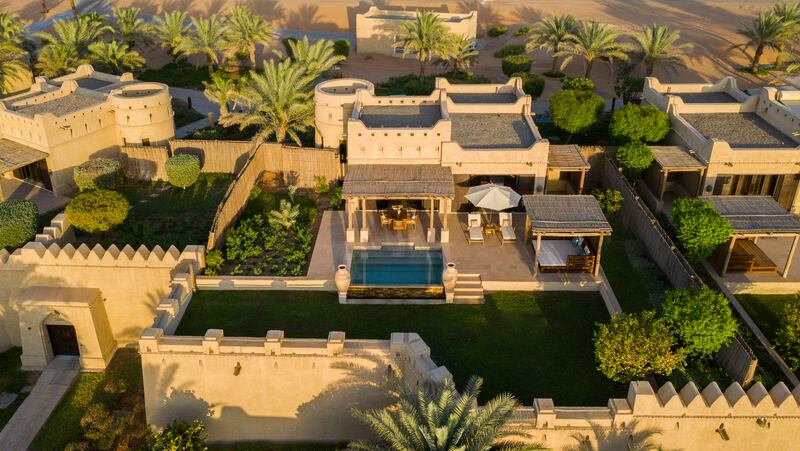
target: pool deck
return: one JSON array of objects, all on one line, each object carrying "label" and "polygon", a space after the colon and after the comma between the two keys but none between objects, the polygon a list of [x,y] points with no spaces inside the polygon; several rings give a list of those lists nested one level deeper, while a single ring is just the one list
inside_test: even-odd
[{"label": "pool deck", "polygon": [[[376,212],[368,212],[367,216],[370,238],[368,243],[346,243],[344,211],[325,211],[323,216],[308,271],[308,278],[332,280],[338,264],[350,265],[348,260],[353,247],[397,243],[413,244],[420,247],[441,246],[446,261],[454,262],[460,274],[479,274],[485,290],[528,290],[595,291],[600,289],[602,279],[588,274],[540,274],[535,278],[533,272],[533,249],[524,239],[524,213],[514,213],[512,220],[518,240],[513,243],[502,244],[495,236],[486,236],[483,244],[469,244],[464,231],[466,213],[451,213],[448,218],[450,238],[448,243],[428,243],[426,239],[429,220],[427,212],[420,212],[416,229],[410,228],[405,231],[392,231],[380,226],[379,217]],[[441,227],[440,220],[436,217],[435,226]]]}]

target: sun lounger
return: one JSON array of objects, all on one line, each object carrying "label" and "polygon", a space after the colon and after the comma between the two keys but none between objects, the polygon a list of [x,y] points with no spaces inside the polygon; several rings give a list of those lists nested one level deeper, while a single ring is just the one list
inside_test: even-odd
[{"label": "sun lounger", "polygon": [[512,213],[499,213],[499,218],[502,243],[507,242],[511,242],[516,241],[516,237],[512,223]]},{"label": "sun lounger", "polygon": [[483,229],[481,225],[481,215],[478,213],[470,213],[468,216],[468,237],[469,243],[478,242],[483,243],[484,241]]}]

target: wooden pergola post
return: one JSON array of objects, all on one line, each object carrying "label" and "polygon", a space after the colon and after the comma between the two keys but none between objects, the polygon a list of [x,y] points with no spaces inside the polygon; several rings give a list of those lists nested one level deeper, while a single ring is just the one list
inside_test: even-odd
[{"label": "wooden pergola post", "polygon": [[536,242],[534,259],[533,266],[534,276],[538,275],[539,270],[538,269],[538,263],[541,243],[542,235],[541,233],[537,233],[536,236]]},{"label": "wooden pergola post", "polygon": [[783,270],[782,275],[783,278],[787,278],[790,267],[797,247],[798,241],[800,238],[800,234],[794,237],[789,253],[788,258]]},{"label": "wooden pergola post", "polygon": [[663,201],[663,197],[665,193],[666,187],[669,171],[666,169],[662,170],[663,176],[661,182],[661,187],[660,185],[658,200],[659,202]]},{"label": "wooden pergola post", "polygon": [[369,230],[367,222],[367,214],[366,210],[367,206],[366,207],[367,198],[365,197],[361,199],[362,215],[362,227],[360,233],[360,242],[367,242],[369,239]]},{"label": "wooden pergola post", "polygon": [[436,233],[434,227],[435,203],[435,198],[431,196],[430,201],[430,212],[429,227],[427,235],[427,242],[435,242]]},{"label": "wooden pergola post", "polygon": [[727,271],[728,266],[731,255],[735,244],[736,238],[735,236],[732,236],[729,246],[727,250],[724,262],[720,272],[720,277],[724,277]]},{"label": "wooden pergola post", "polygon": [[599,274],[599,272],[601,267],[600,263],[601,257],[601,253],[604,239],[604,235],[601,234],[599,237],[596,256],[594,264],[593,273],[596,278]]},{"label": "wooden pergola post", "polygon": [[582,170],[580,174],[580,178],[579,182],[578,193],[576,193],[580,195],[584,193],[583,192],[585,181],[585,177],[587,172],[586,170]]}]

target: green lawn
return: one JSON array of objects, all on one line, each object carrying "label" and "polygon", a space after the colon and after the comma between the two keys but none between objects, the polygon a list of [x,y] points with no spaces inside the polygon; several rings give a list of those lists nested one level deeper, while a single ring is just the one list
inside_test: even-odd
[{"label": "green lawn", "polygon": [[180,335],[202,335],[210,328],[224,329],[225,335],[263,337],[269,329],[285,330],[287,337],[325,338],[331,330],[344,330],[349,338],[372,339],[388,339],[391,332],[418,332],[430,347],[433,360],[447,367],[461,386],[473,373],[485,378],[482,401],[505,391],[513,392],[525,405],[530,405],[534,397],[554,398],[557,405],[605,405],[609,396],[624,396],[624,388],[608,380],[596,370],[592,340],[595,323],[609,320],[600,294],[592,292],[505,292],[488,294],[484,305],[339,305],[334,293],[316,292],[242,291],[199,291],[195,296],[176,333]]},{"label": "green lawn", "polygon": [[27,395],[19,393],[25,385],[34,384],[39,372],[26,372],[21,370],[21,363],[20,359],[21,351],[20,347],[14,347],[0,354],[0,392],[15,393],[20,395],[8,408],[0,410],[0,431],[4,427]]},{"label": "green lawn", "polygon": [[169,63],[158,69],[147,69],[137,77],[139,80],[165,83],[172,87],[176,87],[201,90],[204,89],[204,82],[209,80],[208,72],[206,66],[196,67],[191,64],[184,62],[179,63]]},{"label": "green lawn", "polygon": [[[78,233],[78,240],[90,246],[99,243],[105,247],[115,244],[119,247],[129,244],[135,248],[143,244],[151,248],[157,244],[166,250],[171,244],[180,249],[191,244],[205,244],[217,209],[232,179],[230,174],[209,174],[200,174],[200,179],[193,185],[185,189],[171,187],[167,182],[141,182],[122,185],[115,189],[120,192],[127,198],[132,208],[123,224],[109,232],[92,235]],[[157,197],[149,197],[155,193]]]},{"label": "green lawn", "polygon": [[783,311],[787,304],[800,302],[796,294],[775,295],[751,294],[743,294],[736,296],[742,305],[761,330],[767,337],[770,341],[774,341],[776,332],[781,326],[781,319],[783,315]]}]

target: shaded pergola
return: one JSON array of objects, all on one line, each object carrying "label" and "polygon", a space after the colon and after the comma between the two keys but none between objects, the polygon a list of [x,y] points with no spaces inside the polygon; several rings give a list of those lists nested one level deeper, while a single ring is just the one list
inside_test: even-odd
[{"label": "shaded pergola", "polygon": [[689,196],[696,196],[701,194],[702,186],[702,178],[707,166],[695,157],[696,156],[685,148],[680,146],[649,146],[654,156],[653,163],[645,173],[644,178],[653,195],[659,203],[663,202],[670,174],[679,173],[696,173],[695,186],[683,186]]},{"label": "shaded pergola", "polygon": [[539,259],[542,239],[547,237],[564,238],[578,237],[591,238],[596,238],[595,251],[592,273],[595,277],[599,274],[601,253],[604,237],[611,235],[612,229],[595,198],[590,195],[525,195],[522,200],[526,211],[526,237],[536,238],[534,248],[535,252],[533,266],[534,274],[538,274],[539,268]]},{"label": "shaded pergola", "polygon": [[[744,269],[745,272],[753,272],[754,264],[756,269],[769,267],[759,261],[772,262],[756,244],[759,237],[789,237],[793,238],[788,257],[781,274],[786,279],[800,238],[800,216],[788,212],[770,196],[703,196],[699,198],[708,203],[723,217],[728,220],[732,227],[733,233],[726,250],[719,274],[724,277],[732,262],[732,257],[736,257],[737,270]],[[749,257],[751,263],[744,265],[739,261],[742,256]],[[734,249],[740,250],[740,255],[734,255]]]},{"label": "shaded pergola", "polygon": [[[48,158],[48,154],[28,146],[5,139],[0,139],[0,176],[4,174]],[[4,193],[0,187],[0,200],[4,200],[10,193]]]},{"label": "shaded pergola", "polygon": [[[574,145],[550,145],[548,152],[548,163],[547,167],[548,175],[548,183],[551,180],[562,180],[563,173],[567,173],[569,183],[572,183],[576,194],[582,194],[584,187],[586,177],[590,168],[589,162],[585,159],[578,146]],[[549,185],[545,187],[548,193],[562,190],[553,190]],[[550,172],[558,172],[558,178],[551,177]]]},{"label": "shaded pergola", "polygon": [[361,209],[363,229],[358,233],[360,242],[366,242],[370,239],[367,224],[367,200],[421,200],[429,202],[430,214],[427,240],[431,242],[435,241],[434,218],[438,201],[438,211],[443,215],[441,240],[448,241],[447,226],[447,218],[454,195],[453,177],[450,168],[437,165],[389,164],[361,164],[347,166],[342,189],[342,196],[347,202],[346,214],[347,220],[347,242],[356,242],[357,223],[355,217],[356,211]]}]

